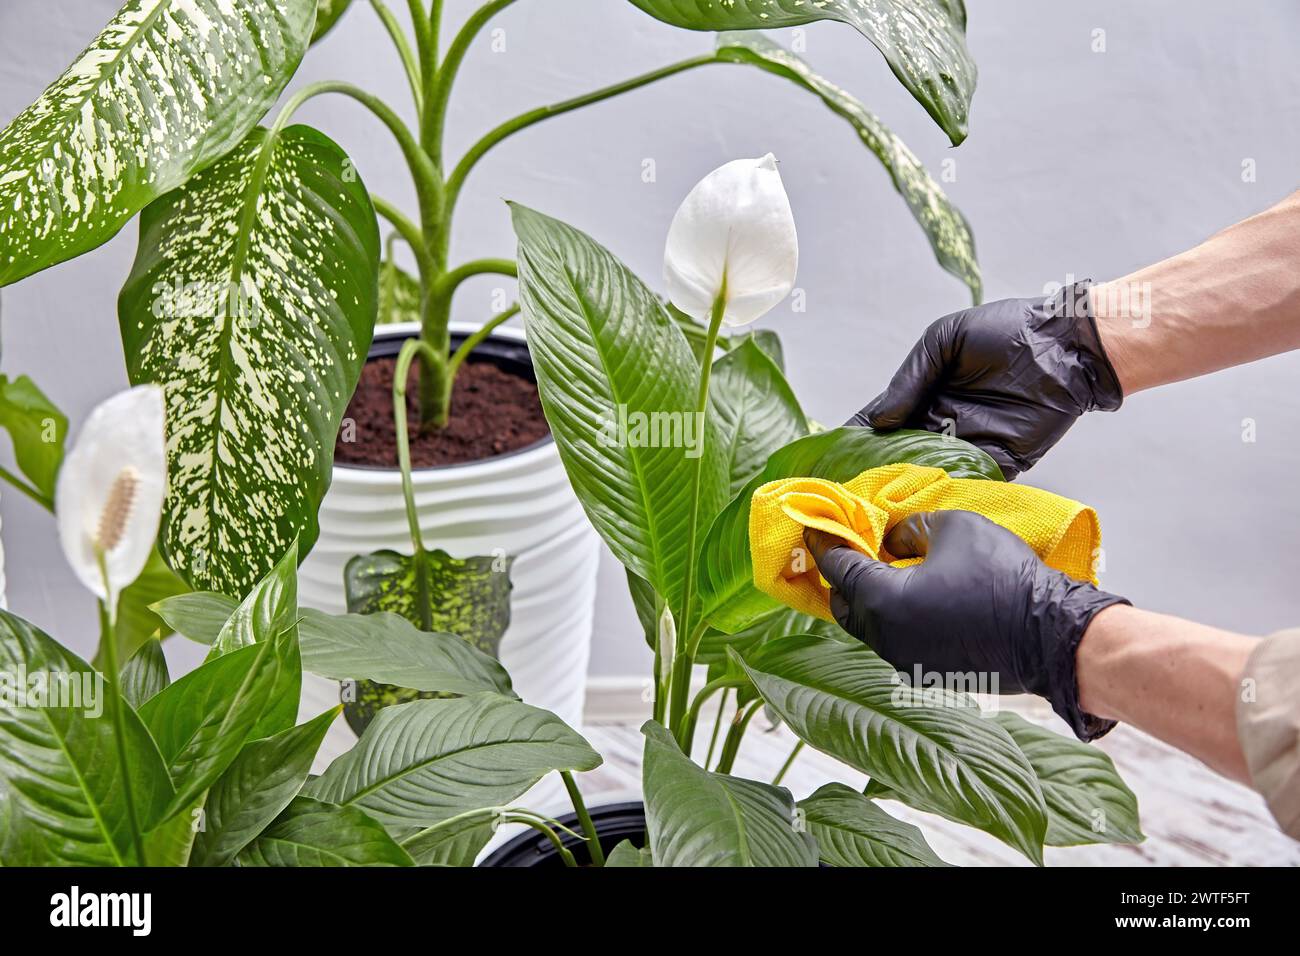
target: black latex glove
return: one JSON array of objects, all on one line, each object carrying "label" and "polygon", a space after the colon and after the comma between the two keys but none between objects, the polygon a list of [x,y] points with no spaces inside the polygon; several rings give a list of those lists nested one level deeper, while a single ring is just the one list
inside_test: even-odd
[{"label": "black latex glove", "polygon": [[1110,730],[1115,724],[1080,711],[1075,664],[1076,650],[1092,617],[1107,606],[1127,601],[1048,567],[1019,537],[980,515],[964,511],[941,511],[910,516],[892,529],[883,540],[884,551],[894,558],[925,556],[923,564],[898,569],[865,556],[829,534],[808,529],[804,539],[825,580],[831,585],[830,609],[841,626],[910,678],[918,666],[922,672],[996,674],[999,694],[1032,693],[1046,698],[1082,740],[1092,740]]},{"label": "black latex glove", "polygon": [[1053,297],[1000,300],[948,315],[931,324],[901,366],[886,390],[847,422],[885,430],[908,427],[952,434],[981,448],[997,461],[1008,481],[1035,464],[1085,411],[1118,409],[1123,399],[1120,384],[1101,344],[1086,293],[1090,284],[1086,280],[1066,287]]}]

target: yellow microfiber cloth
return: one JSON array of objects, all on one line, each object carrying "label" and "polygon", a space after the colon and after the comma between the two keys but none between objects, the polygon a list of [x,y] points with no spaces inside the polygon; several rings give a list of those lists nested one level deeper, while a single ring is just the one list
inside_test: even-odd
[{"label": "yellow microfiber cloth", "polygon": [[952,478],[939,468],[900,463],[869,469],[844,484],[818,478],[792,478],[770,482],[758,488],[752,496],[749,529],[755,586],[784,604],[821,619],[830,620],[829,589],[803,545],[804,528],[817,528],[843,539],[864,554],[898,567],[921,563],[921,558],[896,559],[881,548],[887,532],[910,514],[942,510],[964,510],[979,513],[1019,536],[1050,566],[1076,579],[1097,584],[1093,558],[1101,542],[1097,513],[1085,505],[1041,489],[991,480]]}]

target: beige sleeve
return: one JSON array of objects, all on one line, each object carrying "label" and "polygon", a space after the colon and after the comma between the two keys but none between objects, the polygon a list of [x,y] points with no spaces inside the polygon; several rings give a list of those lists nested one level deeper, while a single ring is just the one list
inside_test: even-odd
[{"label": "beige sleeve", "polygon": [[1277,633],[1261,641],[1248,659],[1237,704],[1237,721],[1239,737],[1253,785],[1263,796],[1283,831],[1295,839],[1300,839],[1300,628]]}]

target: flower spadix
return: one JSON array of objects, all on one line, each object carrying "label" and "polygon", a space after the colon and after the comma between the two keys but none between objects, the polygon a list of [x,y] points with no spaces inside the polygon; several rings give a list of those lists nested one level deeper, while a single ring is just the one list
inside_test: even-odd
[{"label": "flower spadix", "polygon": [[664,275],[670,301],[680,310],[707,324],[720,295],[724,300],[723,324],[736,327],[753,322],[783,300],[793,289],[798,265],[798,243],[792,212],[773,154],[761,158],[737,160],[717,168],[694,187],[678,209],[670,226],[665,252]]},{"label": "flower spadix", "polygon": [[147,384],[116,394],[97,406],[88,417],[60,469],[55,490],[55,507],[62,548],[77,577],[90,591],[113,607],[121,590],[134,581],[144,568],[157,535],[166,484],[163,390]]}]

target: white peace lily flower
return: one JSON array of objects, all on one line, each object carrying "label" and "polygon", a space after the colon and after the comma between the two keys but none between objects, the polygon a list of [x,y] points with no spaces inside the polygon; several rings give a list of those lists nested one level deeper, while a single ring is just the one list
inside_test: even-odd
[{"label": "white peace lily flower", "polygon": [[86,587],[113,609],[120,592],[137,578],[145,566],[157,536],[166,484],[163,389],[147,384],[114,395],[93,409],[63,462],[56,483],[55,502],[58,527],[63,550],[76,575]]},{"label": "white peace lily flower", "polygon": [[771,153],[761,158],[732,161],[712,172],[695,186],[678,209],[671,224],[666,245],[664,272],[670,300],[680,310],[707,324],[719,295],[725,295],[724,325],[739,326],[753,322],[783,300],[793,289],[798,265],[798,243],[792,212],[774,157]]}]

